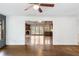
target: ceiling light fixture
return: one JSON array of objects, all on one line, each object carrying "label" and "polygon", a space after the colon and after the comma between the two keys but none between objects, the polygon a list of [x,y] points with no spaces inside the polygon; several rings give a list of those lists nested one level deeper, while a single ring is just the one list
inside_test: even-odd
[{"label": "ceiling light fixture", "polygon": [[40,23],[41,23],[41,20],[37,21]]},{"label": "ceiling light fixture", "polygon": [[39,4],[38,6],[37,4],[32,7],[36,10],[40,9],[39,8]]}]

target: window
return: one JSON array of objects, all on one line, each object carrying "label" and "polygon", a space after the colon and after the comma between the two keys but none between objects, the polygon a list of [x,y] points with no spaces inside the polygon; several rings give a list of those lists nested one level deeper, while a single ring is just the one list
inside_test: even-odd
[{"label": "window", "polygon": [[31,41],[32,45],[35,44],[43,44],[44,39],[42,38],[44,38],[43,33],[44,35],[43,26],[37,25],[32,25],[31,28]]},{"label": "window", "polygon": [[40,34],[40,26],[36,26],[36,30],[35,34]]},{"label": "window", "polygon": [[36,32],[36,26],[32,26],[31,24],[31,34],[35,34]]},{"label": "window", "polygon": [[31,34],[36,34],[34,35],[39,34],[39,35],[42,34],[43,36],[44,33],[43,26],[35,25],[34,27],[32,24],[31,29]]},{"label": "window", "polygon": [[44,34],[43,26],[40,26],[40,34]]}]

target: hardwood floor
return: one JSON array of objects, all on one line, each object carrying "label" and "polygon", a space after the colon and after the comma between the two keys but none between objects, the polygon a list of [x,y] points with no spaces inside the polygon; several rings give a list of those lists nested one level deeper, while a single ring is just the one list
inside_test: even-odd
[{"label": "hardwood floor", "polygon": [[14,46],[10,45],[12,46],[7,46],[3,48],[0,49],[0,56],[79,56],[79,46],[71,45],[67,46],[69,45],[61,45],[47,46]]}]

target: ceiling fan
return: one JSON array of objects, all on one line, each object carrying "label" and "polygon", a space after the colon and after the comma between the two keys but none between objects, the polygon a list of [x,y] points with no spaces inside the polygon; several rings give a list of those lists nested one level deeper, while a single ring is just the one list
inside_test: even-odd
[{"label": "ceiling fan", "polygon": [[41,7],[41,6],[46,7],[54,7],[54,4],[42,3],[30,3],[28,4],[32,4],[32,5],[25,9],[24,10],[26,11],[31,8],[33,7],[34,9],[39,11],[41,14],[43,11]]}]

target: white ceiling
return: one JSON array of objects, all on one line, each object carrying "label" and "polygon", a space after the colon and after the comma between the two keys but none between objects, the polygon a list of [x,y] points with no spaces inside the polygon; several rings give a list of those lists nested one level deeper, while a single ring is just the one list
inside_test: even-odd
[{"label": "white ceiling", "polygon": [[22,3],[0,3],[0,13],[6,15],[12,15],[17,16],[15,15],[20,16],[75,16],[79,15],[79,3],[55,3],[55,7],[51,8],[45,7],[41,7],[43,11],[43,13],[39,13],[38,11],[33,9],[33,8],[28,9],[30,10],[25,11],[23,10],[31,5],[32,4]]}]

